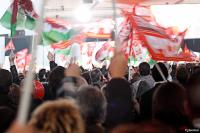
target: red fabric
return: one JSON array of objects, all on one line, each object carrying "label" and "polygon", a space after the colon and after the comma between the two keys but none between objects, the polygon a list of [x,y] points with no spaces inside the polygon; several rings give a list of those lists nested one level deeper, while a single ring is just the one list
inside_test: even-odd
[{"label": "red fabric", "polygon": [[43,87],[42,83],[37,80],[36,80],[34,81],[33,82],[34,86],[33,93],[33,98],[36,99],[43,99],[43,98],[45,94],[44,85]]},{"label": "red fabric", "polygon": [[38,14],[34,11],[32,1],[30,0],[20,0],[19,4],[20,4],[25,13],[32,18],[36,19],[37,18],[39,17]]},{"label": "red fabric", "polygon": [[10,40],[6,46],[5,49],[5,51],[11,50],[15,50],[15,48],[14,44],[12,40]]},{"label": "red fabric", "polygon": [[[140,43],[141,46],[147,47],[147,48],[151,55],[154,60],[171,61],[193,61],[194,59],[191,54],[192,53],[183,51],[184,52],[178,53],[178,52],[177,48],[181,47],[184,37],[186,30],[183,32],[179,32],[172,27],[166,28],[163,27],[159,25],[149,11],[149,15],[143,16],[139,13],[135,11],[139,9],[137,8],[142,8],[147,11],[149,7],[140,6],[136,5],[135,7],[134,5],[133,12],[131,13],[125,13],[126,19],[127,17],[127,22],[128,26],[126,27],[131,27],[131,31],[130,29],[129,32],[128,38],[130,39],[129,50],[129,55],[131,52],[132,48],[137,47],[138,43],[136,43],[136,41]],[[125,39],[128,37],[126,36],[123,38]],[[168,54],[170,53],[168,52],[172,53],[174,54]]]},{"label": "red fabric", "polygon": [[11,24],[16,24],[17,20],[18,4],[18,0],[14,0],[13,4],[12,15]]},{"label": "red fabric", "polygon": [[68,47],[72,44],[76,42],[77,44],[78,42],[78,44],[83,42],[83,40],[86,36],[83,34],[79,35],[78,35],[69,40],[59,42],[59,43],[52,44],[51,47],[54,49],[64,49]]},{"label": "red fabric", "polygon": [[16,53],[16,58],[15,62],[16,60],[16,64],[18,68],[23,68],[24,70],[26,63],[26,58],[28,53],[28,49],[26,48],[27,49],[20,50],[20,51]]},{"label": "red fabric", "polygon": [[52,26],[54,28],[59,28],[57,29],[62,28],[66,28],[67,30],[67,28],[69,25],[70,24],[65,21],[57,18],[56,19],[52,18],[46,18],[45,21],[46,22]]}]

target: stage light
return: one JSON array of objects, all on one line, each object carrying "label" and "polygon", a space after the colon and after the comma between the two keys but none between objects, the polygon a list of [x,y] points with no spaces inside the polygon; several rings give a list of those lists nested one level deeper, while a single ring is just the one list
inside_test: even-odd
[{"label": "stage light", "polygon": [[87,22],[91,19],[92,15],[92,10],[91,12],[90,8],[84,5],[83,5],[79,7],[74,11],[74,15],[77,20],[81,22]]}]

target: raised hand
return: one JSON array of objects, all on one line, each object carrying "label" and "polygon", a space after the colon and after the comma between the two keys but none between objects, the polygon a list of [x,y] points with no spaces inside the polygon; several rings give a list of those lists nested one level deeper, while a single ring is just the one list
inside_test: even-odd
[{"label": "raised hand", "polygon": [[114,56],[111,60],[111,62],[109,68],[109,72],[112,78],[123,78],[126,72],[127,68],[127,64],[128,62],[126,58],[125,59],[125,55],[121,52],[122,51],[116,50]]},{"label": "raised hand", "polygon": [[79,67],[75,62],[76,62],[74,58],[73,59],[72,58],[68,67],[65,71],[65,76],[79,77],[80,77],[81,73],[81,71]]},{"label": "raised hand", "polygon": [[14,65],[14,61],[16,57],[12,49],[9,56],[10,65]]},{"label": "raised hand", "polygon": [[54,54],[50,52],[49,51],[47,57],[49,61],[55,61],[55,54]]}]

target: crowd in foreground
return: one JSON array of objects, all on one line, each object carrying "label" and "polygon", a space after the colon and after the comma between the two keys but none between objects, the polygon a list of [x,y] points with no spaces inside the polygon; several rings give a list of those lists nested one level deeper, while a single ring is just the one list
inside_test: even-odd
[{"label": "crowd in foreground", "polygon": [[0,133],[6,132],[11,133],[166,133],[199,132],[200,124],[200,66],[196,64],[187,64],[170,66],[163,63],[158,63],[151,69],[149,64],[145,62],[141,63],[139,67],[135,68],[131,80],[127,80],[127,62],[124,55],[118,51],[112,59],[109,68],[103,67],[100,69],[95,68],[91,71],[85,70],[72,62],[67,68],[59,66],[55,63],[53,55],[49,54],[48,58],[50,62],[50,71],[46,71],[45,69],[41,69],[38,74],[34,75],[33,83],[33,88],[30,108],[28,116],[28,122],[26,126],[22,126],[15,122],[17,111],[19,107],[19,100],[23,91],[25,73],[18,73],[14,63],[15,57],[10,55],[10,71],[2,69],[0,69]]}]

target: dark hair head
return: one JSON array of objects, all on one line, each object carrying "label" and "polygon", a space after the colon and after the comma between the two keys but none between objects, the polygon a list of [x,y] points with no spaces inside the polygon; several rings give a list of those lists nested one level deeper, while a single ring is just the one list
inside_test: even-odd
[{"label": "dark hair head", "polygon": [[192,114],[193,117],[200,117],[200,72],[193,74],[188,81],[187,88],[188,100],[189,98],[189,104]]},{"label": "dark hair head", "polygon": [[1,117],[0,122],[0,131],[1,133],[6,132],[6,131],[10,126],[14,120],[15,118],[15,111],[12,109],[8,107],[1,106],[0,109],[0,119]]},{"label": "dark hair head", "polygon": [[139,72],[141,76],[146,76],[150,74],[150,66],[147,62],[143,62],[139,64]]},{"label": "dark hair head", "polygon": [[[107,112],[105,124],[106,126],[111,128],[119,124],[132,122],[132,120],[131,116],[133,107],[132,98],[132,90],[131,90],[129,82],[120,78],[116,78],[109,81],[109,82],[105,88],[104,90],[107,102],[108,103],[107,108]],[[120,117],[119,115],[120,113]]]},{"label": "dark hair head", "polygon": [[[156,66],[155,64],[152,70],[152,75],[153,77],[156,82],[163,81],[163,79]],[[167,79],[169,75],[168,72],[167,68],[166,68],[165,64],[164,64],[160,62],[156,64],[160,67],[160,68],[165,78]]]},{"label": "dark hair head", "polygon": [[153,97],[152,106],[152,113],[154,118],[163,122],[171,125],[176,126],[181,123],[182,118],[186,116],[186,112],[184,104],[187,100],[187,98],[185,90],[182,86],[177,83],[173,82],[167,82],[158,87],[154,93]]},{"label": "dark hair head", "polygon": [[189,77],[189,72],[186,68],[186,67],[182,65],[178,67],[177,70],[176,74],[176,78],[179,82],[181,84],[185,86],[187,84]]},{"label": "dark hair head", "polygon": [[40,71],[39,69],[38,77],[40,81],[41,82],[45,82],[46,80],[46,76],[45,78],[46,73],[46,69],[41,69]]},{"label": "dark hair head", "polygon": [[144,122],[137,124],[131,124],[121,125],[115,128],[111,133],[175,133],[175,131],[170,127],[157,121],[146,121],[148,122]]},{"label": "dark hair head", "polygon": [[56,95],[56,91],[58,88],[60,84],[60,83],[65,76],[64,73],[65,72],[65,68],[61,66],[57,66],[57,67],[53,69],[49,76],[49,86],[52,90],[53,94],[54,94]]},{"label": "dark hair head", "polygon": [[0,69],[0,92],[7,94],[9,92],[9,88],[12,83],[12,77],[11,73],[7,70],[3,69]]},{"label": "dark hair head", "polygon": [[96,123],[102,123],[104,120],[106,112],[106,100],[104,96],[99,89],[92,86],[84,86],[80,88],[77,93],[77,100],[81,109],[81,112],[87,123],[93,124]]}]

